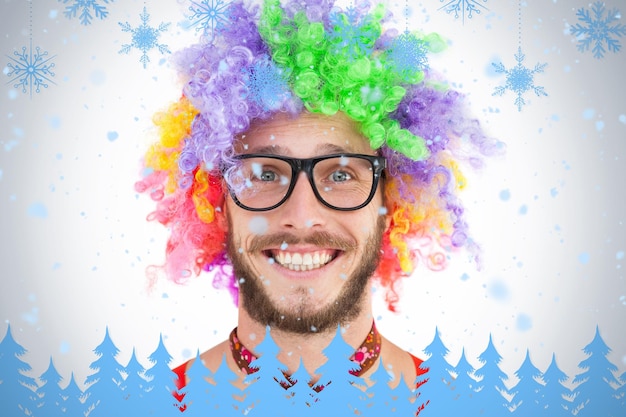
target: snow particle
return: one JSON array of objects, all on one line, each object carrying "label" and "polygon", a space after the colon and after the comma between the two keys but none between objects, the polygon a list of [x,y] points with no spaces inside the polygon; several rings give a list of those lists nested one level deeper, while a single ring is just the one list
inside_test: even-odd
[{"label": "snow particle", "polygon": [[605,125],[604,121],[596,121],[595,126],[597,131],[600,132],[604,129]]},{"label": "snow particle", "polygon": [[517,316],[516,321],[516,328],[521,331],[527,331],[531,329],[532,327],[532,321],[531,317],[526,314],[522,313],[521,313]]},{"label": "snow particle", "polygon": [[30,205],[27,210],[27,214],[32,217],[36,217],[44,219],[48,217],[48,212],[47,208],[43,203],[37,202]]},{"label": "snow particle", "polygon": [[117,132],[115,131],[110,131],[107,133],[107,137],[108,141],[112,142],[118,139],[119,136]]},{"label": "snow particle", "polygon": [[248,225],[250,232],[258,235],[262,235],[266,233],[269,227],[269,224],[267,220],[264,216],[254,216],[250,221]]},{"label": "snow particle", "polygon": [[583,119],[587,120],[591,120],[595,115],[595,110],[592,108],[588,108],[583,111]]},{"label": "snow particle", "polygon": [[588,253],[584,252],[580,254],[579,253],[578,258],[579,262],[584,265],[588,264],[590,260],[590,256]]},{"label": "snow particle", "polygon": [[90,80],[92,84],[97,86],[102,85],[105,83],[106,77],[105,72],[102,70],[94,70],[90,75]]},{"label": "snow particle", "polygon": [[506,301],[510,298],[509,290],[507,286],[504,282],[500,281],[493,281],[488,287],[488,294],[493,298],[499,301]]}]

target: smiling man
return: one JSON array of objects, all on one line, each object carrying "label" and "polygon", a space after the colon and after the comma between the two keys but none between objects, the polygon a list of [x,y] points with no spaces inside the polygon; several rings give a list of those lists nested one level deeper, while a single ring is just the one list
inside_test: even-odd
[{"label": "smiling man", "polygon": [[[243,277],[239,281],[240,301],[237,336],[244,346],[253,346],[260,341],[254,336],[264,334],[266,325],[271,325],[273,337],[284,353],[278,356],[292,374],[300,362],[312,373],[327,360],[321,352],[331,341],[339,324],[345,329],[344,340],[356,348],[365,341],[373,326],[370,286],[372,276],[378,266],[385,223],[381,175],[386,163],[358,131],[354,122],[339,114],[332,116],[304,113],[295,118],[281,114],[252,128],[234,147],[246,150],[238,155],[243,164],[235,169],[233,176],[245,179],[242,184],[232,185],[225,206],[228,223],[228,252],[236,277]],[[383,362],[394,369],[402,369],[407,381],[415,381],[416,365],[410,356],[382,337],[379,346],[373,349],[377,357],[381,351]],[[230,349],[230,343],[223,343],[203,356],[209,367]],[[251,226],[258,218],[268,225],[261,235]],[[302,140],[302,132],[306,132],[306,139]]]},{"label": "smiling man", "polygon": [[[457,163],[462,159],[477,167],[483,155],[494,153],[499,145],[483,134],[477,121],[464,116],[462,97],[426,69],[427,54],[442,49],[440,36],[383,28],[392,20],[382,6],[371,8],[362,4],[343,10],[324,0],[294,1],[282,5],[276,0],[267,0],[260,8],[233,1],[226,13],[230,20],[216,37],[182,51],[176,59],[185,82],[182,98],[156,119],[162,138],[146,155],[147,176],[137,184],[138,191],[149,192],[158,203],[152,216],[170,229],[164,273],[177,283],[203,271],[210,271],[216,286],[230,289],[238,305],[237,326],[225,341],[202,354],[203,363],[214,372],[225,356],[228,366],[240,375],[240,387],[256,359],[255,349],[270,325],[272,337],[281,350],[278,358],[292,375],[301,362],[315,382],[315,372],[327,359],[322,353],[341,325],[344,340],[354,348],[355,374],[367,378],[382,364],[414,387],[421,361],[383,337],[373,322],[372,286],[383,288],[388,307],[394,311],[399,300],[401,278],[410,276],[419,263],[433,270],[444,270],[448,253],[464,247],[475,256],[476,250],[468,236],[458,192],[466,185]],[[189,362],[177,368],[182,385]]]}]

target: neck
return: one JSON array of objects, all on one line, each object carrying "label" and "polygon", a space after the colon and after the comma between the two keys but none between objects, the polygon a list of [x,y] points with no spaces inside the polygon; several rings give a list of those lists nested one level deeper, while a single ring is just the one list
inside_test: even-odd
[{"label": "neck", "polygon": [[[328,329],[323,332],[313,332],[306,334],[299,334],[287,332],[271,327],[271,337],[280,349],[278,358],[287,368],[286,372],[291,375],[295,372],[301,360],[310,375],[314,375],[316,370],[328,360],[322,352],[331,342],[336,334],[336,328]],[[361,345],[371,329],[373,319],[371,302],[371,298],[368,294],[362,301],[361,313],[352,320],[342,326],[342,334],[343,340],[355,349]],[[239,313],[237,335],[243,345],[256,354],[255,347],[262,342],[266,333],[266,325],[252,320],[245,310],[240,306]]]}]

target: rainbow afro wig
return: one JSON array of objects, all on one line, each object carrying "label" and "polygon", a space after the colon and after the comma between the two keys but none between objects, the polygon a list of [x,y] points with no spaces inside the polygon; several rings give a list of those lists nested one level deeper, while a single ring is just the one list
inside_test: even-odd
[{"label": "rainbow afro wig", "polygon": [[154,118],[161,138],[150,147],[144,158],[145,174],[136,185],[137,192],[148,193],[158,206],[148,220],[156,220],[169,228],[165,265],[148,269],[151,278],[156,279],[159,271],[176,282],[182,282],[202,271],[211,271],[215,287],[230,289],[236,301],[237,287],[226,252],[227,223],[220,209],[225,195],[220,167],[233,162],[235,139],[249,129],[251,122],[268,119],[279,112],[296,115],[304,111],[329,115],[342,112],[355,121],[374,149],[388,159],[384,187],[387,214],[391,221],[383,237],[383,251],[376,278],[385,291],[387,305],[393,311],[399,299],[399,279],[412,273],[419,263],[432,270],[445,269],[449,252],[465,247],[475,257],[478,251],[469,236],[458,194],[466,184],[457,163],[478,167],[484,157],[500,151],[500,143],[487,137],[476,120],[465,116],[462,95],[451,89],[428,70],[428,54],[443,50],[446,44],[439,35],[385,28],[392,18],[382,5],[373,7],[362,1],[345,9],[334,6],[331,0],[291,0],[282,5],[278,0],[265,0],[262,5],[249,5],[239,1],[230,2],[226,15],[230,21],[221,27],[218,34],[175,54],[174,58],[184,82],[182,97]]}]

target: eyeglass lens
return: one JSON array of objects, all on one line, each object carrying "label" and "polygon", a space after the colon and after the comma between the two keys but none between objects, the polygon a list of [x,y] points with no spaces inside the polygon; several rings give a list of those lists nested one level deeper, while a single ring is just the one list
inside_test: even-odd
[{"label": "eyeglass lens", "polygon": [[[314,189],[316,196],[328,205],[342,209],[349,209],[357,207],[365,203],[370,196],[375,180],[372,162],[364,158],[344,155],[317,160],[312,169]],[[231,179],[231,187],[240,204],[251,209],[264,209],[272,207],[280,203],[288,194],[294,180],[292,167],[289,162],[281,159],[269,157],[253,157],[241,159],[240,163]]]}]

